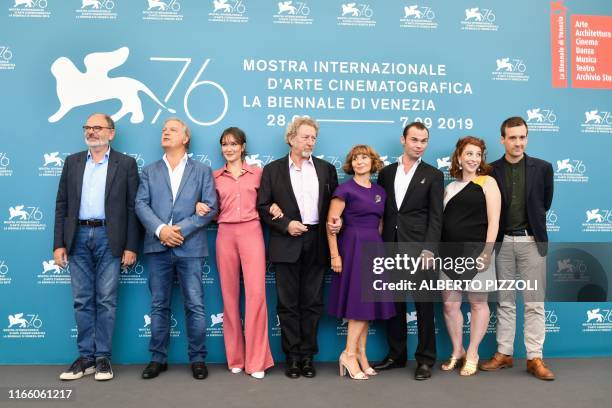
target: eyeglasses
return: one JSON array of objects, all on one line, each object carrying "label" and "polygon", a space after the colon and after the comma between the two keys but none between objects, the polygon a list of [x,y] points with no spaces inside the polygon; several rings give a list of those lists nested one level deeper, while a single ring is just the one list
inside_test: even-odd
[{"label": "eyeglasses", "polygon": [[83,126],[83,131],[86,133],[90,131],[91,130],[93,130],[94,133],[98,133],[103,129],[113,129],[112,127],[94,126]]}]

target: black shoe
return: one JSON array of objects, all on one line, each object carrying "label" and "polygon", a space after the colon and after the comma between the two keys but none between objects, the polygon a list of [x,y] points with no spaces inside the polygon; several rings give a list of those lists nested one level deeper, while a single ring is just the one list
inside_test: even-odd
[{"label": "black shoe", "polygon": [[313,364],[313,360],[312,357],[306,357],[301,360],[301,375],[307,378],[311,378],[315,377],[316,373],[316,371]]},{"label": "black shoe", "polygon": [[386,357],[382,362],[376,363],[373,367],[375,371],[387,370],[397,368],[402,368],[406,366],[406,362],[405,360],[401,360],[403,361],[391,359],[393,358]]},{"label": "black shoe", "polygon": [[75,360],[67,370],[60,374],[60,380],[66,381],[79,379],[84,376],[94,374],[96,371],[96,363],[92,360],[88,360],[82,357],[80,357]]},{"label": "black shoe", "polygon": [[431,368],[426,364],[424,364],[418,363],[415,372],[415,380],[426,380],[430,378],[431,376]]},{"label": "black shoe", "polygon": [[287,365],[285,373],[286,376],[293,379],[299,378],[301,374],[301,370],[300,365],[297,359],[290,359],[287,361]]},{"label": "black shoe", "polygon": [[208,374],[207,366],[206,366],[205,362],[195,362],[191,364],[192,373],[194,379],[202,380],[207,378]]},{"label": "black shoe", "polygon": [[94,379],[97,381],[105,381],[113,379],[114,375],[111,364],[109,359],[105,357],[101,357],[96,359],[96,366]]},{"label": "black shoe", "polygon": [[143,379],[151,379],[156,377],[162,372],[166,371],[168,367],[167,363],[161,363],[153,361],[151,361],[143,371],[141,375]]}]

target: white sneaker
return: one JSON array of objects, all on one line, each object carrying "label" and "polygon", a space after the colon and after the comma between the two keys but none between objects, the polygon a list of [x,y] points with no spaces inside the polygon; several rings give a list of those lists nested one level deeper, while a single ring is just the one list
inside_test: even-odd
[{"label": "white sneaker", "polygon": [[114,376],[110,362],[108,358],[103,357],[97,359],[96,362],[95,373],[95,377],[94,377],[96,381],[104,381],[111,380]]},{"label": "white sneaker", "polygon": [[67,370],[63,372],[59,375],[60,380],[67,381],[79,379],[86,375],[90,375],[95,373],[95,362],[84,358],[80,357],[75,360]]},{"label": "white sneaker", "polygon": [[236,367],[232,368],[230,370],[233,374],[237,374],[242,372],[242,368]]},{"label": "white sneaker", "polygon": [[265,372],[263,371],[259,371],[257,372],[250,373],[253,378],[259,379],[263,379],[265,376]]}]

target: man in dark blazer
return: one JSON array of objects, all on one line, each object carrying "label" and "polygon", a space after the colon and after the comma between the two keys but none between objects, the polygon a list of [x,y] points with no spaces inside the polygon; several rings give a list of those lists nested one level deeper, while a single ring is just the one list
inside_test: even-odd
[{"label": "man in dark blazer", "polygon": [[[431,278],[429,265],[441,236],[444,186],[443,173],[421,160],[427,147],[429,138],[429,130],[421,122],[413,122],[406,126],[400,139],[404,151],[398,162],[385,167],[379,174],[377,183],[385,188],[387,195],[383,220],[383,241],[394,243],[410,243],[412,256],[424,256],[428,265],[424,270],[417,271],[417,279]],[[417,315],[418,341],[415,356],[417,363],[414,379],[423,380],[431,377],[431,371],[436,359],[435,327],[433,301],[415,301]],[[405,366],[407,358],[407,337],[406,302],[396,302],[396,316],[387,321],[387,340],[390,348],[385,359],[373,368],[380,370]]]},{"label": "man in dark blazer", "polygon": [[[298,117],[288,127],[285,139],[291,150],[288,155],[265,166],[257,199],[257,207],[261,218],[270,228],[268,255],[276,270],[277,312],[280,320],[283,350],[287,357],[286,375],[291,378],[314,377],[316,373],[313,364],[313,356],[318,352],[317,335],[319,322],[323,307],[322,296],[322,286],[325,269],[330,266],[330,260],[325,225],[331,197],[338,184],[336,169],[329,163],[312,156],[318,133],[319,127],[315,121],[306,117]],[[270,212],[271,204],[276,204],[282,209],[282,216],[276,219]]]},{"label": "man in dark blazer", "polygon": [[109,380],[114,377],[110,363],[120,267],[135,264],[139,238],[139,227],[134,208],[135,198],[138,186],[138,172],[135,160],[110,148],[109,143],[115,136],[114,122],[108,115],[96,113],[89,117],[83,129],[88,150],[68,156],[63,166],[56,201],[54,237],[54,262],[63,269],[69,263],[76,321],[78,330],[77,343],[80,355],[68,369],[59,376],[63,380],[72,380],[95,373],[95,380]]},{"label": "man in dark blazer", "polygon": [[[497,253],[496,264],[497,278],[505,280],[523,279],[537,282],[542,291],[528,293],[524,293],[524,307],[525,343],[527,354],[527,371],[542,380],[554,380],[555,376],[542,360],[545,335],[545,322],[544,293],[546,273],[546,258],[548,237],[546,227],[546,213],[551,207],[553,196],[553,169],[551,163],[525,155],[528,138],[528,126],[522,117],[510,117],[501,124],[501,142],[505,148],[504,156],[491,164],[493,170],[491,176],[497,180],[502,196],[502,206],[499,231],[497,241],[501,243]],[[506,291],[498,293],[496,339],[498,344],[497,351],[491,359],[480,364],[482,370],[493,371],[513,365],[513,350],[516,327],[516,310],[515,293]]]}]

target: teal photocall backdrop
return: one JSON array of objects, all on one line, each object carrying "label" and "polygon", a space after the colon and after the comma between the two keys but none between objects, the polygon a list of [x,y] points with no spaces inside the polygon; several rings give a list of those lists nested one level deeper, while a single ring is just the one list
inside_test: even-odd
[{"label": "teal photocall backdrop", "polygon": [[[0,364],[66,363],[77,354],[69,272],[52,263],[52,241],[56,190],[65,156],[84,149],[81,127],[91,112],[108,112],[117,120],[117,135],[111,146],[135,158],[140,168],[161,158],[160,135],[163,119],[176,115],[184,119],[192,129],[191,157],[217,169],[223,164],[218,141],[222,129],[239,125],[248,134],[248,162],[261,166],[288,153],[283,131],[294,115],[310,115],[322,124],[314,154],[336,165],[341,183],[349,178],[339,168],[352,144],[370,143],[389,164],[402,153],[399,137],[406,122],[421,120],[431,129],[430,145],[423,159],[444,171],[448,182],[448,159],[458,138],[469,134],[483,138],[487,143],[489,162],[503,155],[498,126],[507,116],[525,116],[530,127],[528,153],[551,162],[555,171],[555,197],[547,219],[551,242],[610,242],[612,238],[612,207],[608,153],[612,148],[612,95],[609,90],[576,88],[570,79],[568,88],[552,88],[551,3],[546,0],[462,0],[458,1],[334,0],[273,1],[269,0],[1,0],[0,5],[0,192]],[[546,357],[611,356],[612,303],[546,303]],[[137,265],[121,272],[113,360],[118,363],[142,363],[148,361],[150,299],[145,258],[140,254]],[[208,362],[225,362],[222,325],[217,317],[223,310],[214,250],[216,231],[212,225],[207,229],[211,253],[202,273],[206,305]],[[319,330],[320,360],[335,360],[346,341],[346,323],[324,314]],[[185,325],[180,293],[174,292],[170,359],[174,362],[187,362]],[[571,48],[569,20],[572,15],[612,16],[610,0],[567,0],[566,46]],[[273,268],[269,264],[266,277],[270,339],[275,360],[282,361]],[[368,348],[372,361],[385,355],[384,324],[373,323]],[[446,356],[451,351],[441,311],[437,305],[438,355]],[[481,357],[495,351],[495,309],[481,351]],[[416,347],[416,316],[410,304],[408,318],[410,356]],[[518,356],[524,356],[520,311],[516,341]],[[325,299],[329,284],[329,273],[325,281]]]}]

